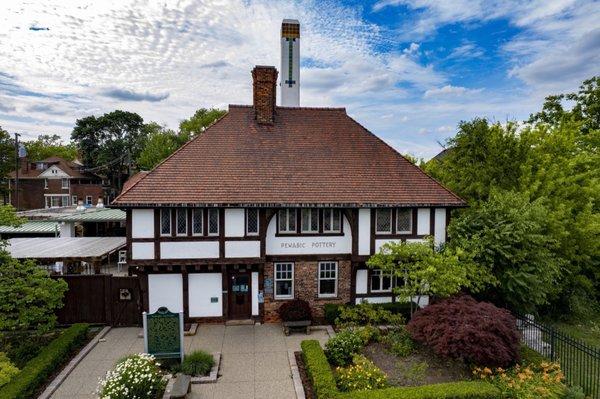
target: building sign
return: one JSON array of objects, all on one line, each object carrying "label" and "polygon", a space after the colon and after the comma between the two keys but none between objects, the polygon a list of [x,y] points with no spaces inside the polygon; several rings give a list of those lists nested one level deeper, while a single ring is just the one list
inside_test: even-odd
[{"label": "building sign", "polygon": [[335,248],[337,243],[334,241],[314,241],[310,242],[296,241],[289,242],[280,242],[280,248],[285,249],[300,249],[321,248]]},{"label": "building sign", "polygon": [[170,312],[166,307],[160,307],[155,313],[151,314],[143,313],[143,323],[145,352],[159,358],[173,358],[183,360],[184,353],[183,348],[183,312],[175,313]]}]

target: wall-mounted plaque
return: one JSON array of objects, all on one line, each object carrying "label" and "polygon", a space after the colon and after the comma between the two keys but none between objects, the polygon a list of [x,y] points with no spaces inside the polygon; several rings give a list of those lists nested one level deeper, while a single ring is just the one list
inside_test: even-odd
[{"label": "wall-mounted plaque", "polygon": [[271,278],[265,278],[264,281],[264,293],[267,294],[273,294],[273,279]]}]

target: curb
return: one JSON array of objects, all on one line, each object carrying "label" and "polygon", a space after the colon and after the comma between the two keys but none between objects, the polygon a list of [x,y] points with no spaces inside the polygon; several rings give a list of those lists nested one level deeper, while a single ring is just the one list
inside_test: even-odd
[{"label": "curb", "polygon": [[305,399],[305,393],[300,375],[298,369],[298,368],[293,350],[288,350],[288,358],[290,365],[291,372],[295,391],[297,399]]},{"label": "curb", "polygon": [[38,399],[48,399],[59,387],[75,368],[89,353],[107,333],[111,330],[112,326],[106,326],[81,350],[79,352],[55,378],[38,397]]},{"label": "curb", "polygon": [[191,377],[191,384],[214,383],[217,381],[219,368],[220,368],[221,354],[220,352],[213,352],[212,355],[215,362],[208,376],[200,377]]}]

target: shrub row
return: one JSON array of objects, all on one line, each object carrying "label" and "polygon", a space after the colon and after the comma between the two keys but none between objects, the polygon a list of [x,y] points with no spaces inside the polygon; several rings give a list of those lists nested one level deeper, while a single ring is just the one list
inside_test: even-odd
[{"label": "shrub row", "polygon": [[32,397],[37,389],[46,382],[47,378],[62,364],[72,351],[80,346],[86,339],[89,328],[89,324],[75,324],[64,331],[44,348],[40,352],[36,357],[30,360],[20,372],[6,385],[0,389],[0,398],[12,398],[19,399]]},{"label": "shrub row", "polygon": [[467,381],[429,385],[418,387],[396,387],[373,390],[348,392],[342,393],[337,388],[334,376],[325,354],[318,341],[314,340],[308,340],[301,343],[303,355],[307,372],[312,382],[315,394],[318,399],[498,399],[502,397],[500,391],[490,383],[478,381]]},{"label": "shrub row", "polygon": [[[411,318],[410,311],[410,303],[406,302],[396,302],[392,303],[373,304],[375,306],[387,310],[394,314],[401,314],[407,322]],[[339,316],[341,311],[341,307],[348,306],[355,306],[350,304],[324,304],[324,316],[327,323],[331,325],[335,325],[335,321]],[[413,311],[416,311],[416,304],[413,304]]]}]

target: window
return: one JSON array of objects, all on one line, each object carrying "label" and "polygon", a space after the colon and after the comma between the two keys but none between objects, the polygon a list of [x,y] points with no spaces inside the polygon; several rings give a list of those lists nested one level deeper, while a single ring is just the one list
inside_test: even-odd
[{"label": "window", "polygon": [[69,189],[70,185],[70,182],[68,178],[63,178],[62,181],[62,189]]},{"label": "window", "polygon": [[246,235],[258,235],[259,231],[259,212],[258,208],[247,208],[246,211]]},{"label": "window", "polygon": [[335,297],[337,294],[337,262],[319,262],[318,290],[318,297]]},{"label": "window", "polygon": [[192,228],[193,226],[192,234],[195,235],[203,235],[203,219],[204,209],[199,209],[197,208],[192,210]]},{"label": "window", "polygon": [[293,299],[294,295],[293,288],[293,273],[294,263],[275,263],[275,299]]},{"label": "window", "polygon": [[370,288],[371,292],[391,292],[391,280],[392,282],[391,274],[384,273],[379,269],[375,269],[371,271]]},{"label": "window", "polygon": [[338,209],[323,209],[323,232],[328,233],[337,233],[341,232],[341,211]]},{"label": "window", "polygon": [[162,235],[170,235],[171,233],[171,210],[167,208],[163,208],[160,212],[160,224],[161,228],[160,233]]},{"label": "window", "polygon": [[86,196],[86,205],[92,205],[92,196]]},{"label": "window", "polygon": [[177,217],[176,222],[176,234],[179,235],[187,235],[187,209],[177,209],[176,213]]},{"label": "window", "polygon": [[391,209],[388,208],[376,209],[376,233],[392,233],[392,214]]},{"label": "window", "polygon": [[396,229],[397,233],[406,234],[412,233],[412,225],[413,213],[412,209],[407,209],[401,208],[397,209],[396,218]]},{"label": "window", "polygon": [[48,189],[48,179],[44,179],[44,189]]},{"label": "window", "polygon": [[318,209],[314,208],[310,209],[301,209],[301,233],[316,233],[319,231],[318,210]]},{"label": "window", "polygon": [[72,205],[78,205],[78,200],[77,195],[72,195]]},{"label": "window", "polygon": [[219,233],[219,209],[214,208],[210,208],[208,211],[208,235],[218,235]]},{"label": "window", "polygon": [[278,213],[279,233],[296,233],[296,209],[281,209]]}]

